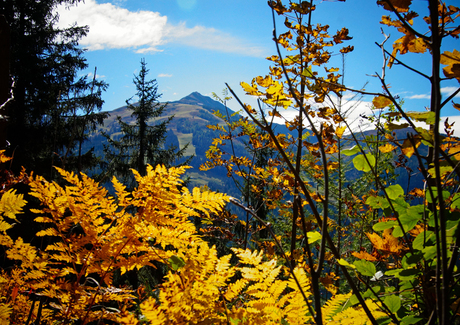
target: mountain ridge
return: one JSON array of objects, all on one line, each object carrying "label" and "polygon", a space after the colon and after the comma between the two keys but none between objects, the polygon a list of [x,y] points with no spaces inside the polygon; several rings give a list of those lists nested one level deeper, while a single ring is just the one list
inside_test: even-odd
[{"label": "mountain ridge", "polygon": [[[235,112],[213,99],[198,92],[194,92],[176,101],[168,102],[161,117],[149,121],[150,125],[159,122],[164,119],[174,116],[168,126],[166,145],[171,145],[182,148],[189,143],[185,156],[194,156],[190,164],[193,168],[186,173],[191,177],[191,186],[209,186],[211,189],[228,193],[235,196],[240,194],[233,183],[232,179],[227,177],[227,170],[221,166],[205,172],[199,170],[199,166],[207,162],[206,152],[212,144],[213,139],[219,136],[220,132],[207,128],[207,125],[226,125],[223,120],[211,113],[218,111],[224,116],[232,116]],[[117,121],[117,116],[121,117],[124,122],[135,123],[127,106],[126,105],[107,112],[111,115],[104,121],[104,131],[114,137],[121,135]],[[89,145],[98,148],[94,151],[102,157],[102,148],[105,138],[100,135],[92,136]],[[247,154],[245,145],[241,139],[235,139],[233,145],[237,157]],[[277,133],[293,133],[284,125],[279,124],[276,128]],[[413,132],[413,129],[395,130],[395,135],[401,139],[406,132]],[[361,133],[358,138],[364,139],[366,136],[375,134],[376,130],[371,130]],[[239,119],[241,115],[235,114],[232,119]],[[309,142],[316,142],[312,137]]]}]

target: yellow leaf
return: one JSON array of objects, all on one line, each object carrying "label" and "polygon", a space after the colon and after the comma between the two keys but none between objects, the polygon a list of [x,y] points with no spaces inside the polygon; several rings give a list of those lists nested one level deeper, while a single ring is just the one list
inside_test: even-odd
[{"label": "yellow leaf", "polygon": [[258,96],[262,94],[263,93],[259,92],[257,88],[252,86],[245,82],[241,82],[240,84],[244,90],[245,90],[248,95]]},{"label": "yellow leaf", "polygon": [[[391,3],[396,10],[396,11],[400,13],[407,12],[409,11],[409,8],[411,4],[412,0],[390,0]],[[378,4],[384,7],[385,10],[392,11],[392,9],[385,0],[381,0],[377,1]]]},{"label": "yellow leaf", "polygon": [[403,144],[401,149],[404,155],[405,155],[409,158],[415,153],[415,148],[418,148],[420,146],[421,142],[420,138],[414,138],[414,141],[415,147],[414,149],[414,147],[409,139],[404,140]]},{"label": "yellow leaf", "polygon": [[453,103],[453,107],[458,110],[460,111],[460,104],[456,103]]},{"label": "yellow leaf", "polygon": [[447,67],[443,68],[444,75],[448,78],[455,78],[460,81],[460,52],[454,48],[453,52],[445,51],[445,52],[441,54],[440,63],[444,65],[447,65]]},{"label": "yellow leaf", "polygon": [[392,102],[391,100],[385,97],[380,95],[380,96],[375,97],[372,102],[375,108],[379,109],[384,108],[390,105]]},{"label": "yellow leaf", "polygon": [[458,161],[460,161],[460,144],[457,144],[449,148],[449,155],[453,155],[454,158]]},{"label": "yellow leaf", "polygon": [[260,76],[256,77],[256,81],[259,86],[266,88],[270,86],[273,82],[273,81],[270,75],[269,75],[264,78]]},{"label": "yellow leaf", "polygon": [[396,147],[389,143],[386,143],[384,146],[380,146],[379,149],[382,153],[387,153],[392,151],[396,149]]},{"label": "yellow leaf", "polygon": [[374,261],[378,261],[378,259],[374,256],[370,254],[365,251],[361,251],[359,253],[355,252],[352,252],[352,255],[360,259],[361,259],[373,262]]},{"label": "yellow leaf", "polygon": [[392,235],[392,229],[385,229],[382,237],[375,233],[366,233],[367,236],[372,243],[375,249],[377,249],[387,254],[399,254],[404,247],[400,244],[399,240]]},{"label": "yellow leaf", "polygon": [[24,196],[21,194],[16,195],[16,190],[10,189],[8,192],[4,193],[0,201],[0,213],[2,213],[9,218],[16,220],[16,215],[22,213],[22,207],[28,202],[23,199]]},{"label": "yellow leaf", "polygon": [[0,150],[0,163],[3,163],[8,161],[12,159],[13,158],[8,157],[4,155],[5,150]]},{"label": "yellow leaf", "polygon": [[337,137],[341,139],[345,130],[346,130],[346,126],[342,126],[344,127],[337,127],[336,129],[336,133]]},{"label": "yellow leaf", "polygon": [[412,53],[425,53],[428,47],[428,45],[423,39],[419,38],[415,38],[408,43],[408,51]]}]

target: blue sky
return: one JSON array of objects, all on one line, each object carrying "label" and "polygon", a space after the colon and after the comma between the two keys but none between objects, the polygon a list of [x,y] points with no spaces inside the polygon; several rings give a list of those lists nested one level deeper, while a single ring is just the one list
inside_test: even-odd
[{"label": "blue sky", "polygon": [[[239,84],[242,80],[249,83],[254,77],[268,74],[269,63],[265,58],[277,52],[272,37],[273,26],[271,12],[265,0],[112,0],[87,0],[69,9],[58,7],[60,18],[59,25],[65,27],[71,24],[88,25],[90,29],[88,36],[81,40],[80,45],[88,50],[85,55],[90,68],[84,73],[91,73],[97,66],[97,75],[110,85],[103,97],[105,104],[102,110],[112,110],[124,105],[126,99],[134,95],[133,75],[138,72],[141,58],[145,58],[151,79],[157,79],[163,102],[179,100],[195,90],[207,96],[214,92],[220,94],[226,82],[240,95],[243,101],[253,103],[253,99],[244,95]],[[317,8],[313,15],[313,22],[330,25],[330,34],[346,26],[354,39],[346,43],[354,46],[355,50],[346,56],[345,76],[347,87],[360,88],[367,83],[366,91],[380,91],[380,83],[370,75],[382,71],[382,53],[375,43],[384,40],[380,27],[391,36],[387,47],[391,52],[391,42],[401,36],[396,30],[379,24],[381,16],[388,13],[371,0],[350,0],[346,2],[328,1],[315,1]],[[387,79],[395,93],[405,99],[404,107],[409,111],[422,111],[428,104],[427,98],[430,88],[430,83],[411,72],[397,66],[387,71]],[[406,62],[428,73],[429,55],[412,54],[399,57]],[[354,117],[366,110],[372,98],[363,98],[361,102],[350,101],[350,105],[355,107]],[[459,86],[457,81],[443,83],[443,95],[447,96]],[[460,129],[460,118],[454,109],[447,107],[442,115],[458,120],[456,128]],[[424,17],[426,1],[415,0],[413,8]],[[446,49],[451,50],[460,41],[451,39],[446,42]],[[239,109],[235,100],[228,104],[234,111]],[[282,20],[277,20],[279,31],[283,31]],[[332,66],[341,66],[338,55]],[[455,101],[460,102],[458,96]]]}]

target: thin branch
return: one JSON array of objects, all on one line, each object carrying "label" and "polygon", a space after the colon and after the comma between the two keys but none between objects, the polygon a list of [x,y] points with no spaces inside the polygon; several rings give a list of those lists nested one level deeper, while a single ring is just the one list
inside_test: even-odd
[{"label": "thin branch", "polygon": [[447,103],[455,97],[460,91],[460,87],[450,95],[447,99],[442,102],[440,108],[444,107]]},{"label": "thin branch", "polygon": [[392,11],[398,18],[398,19],[404,26],[408,31],[422,39],[428,43],[431,44],[431,40],[430,37],[428,37],[420,33],[413,29],[413,27],[407,23],[405,19],[400,14],[393,5],[391,1],[389,0],[384,0],[390,7]]},{"label": "thin branch", "polygon": [[[407,65],[400,60],[385,49],[384,48],[384,52],[388,55],[394,60],[398,63],[397,64],[401,65],[410,70],[420,75],[429,80],[431,80],[431,78],[425,74]],[[374,44],[378,45],[380,48],[380,44],[376,43]]]}]

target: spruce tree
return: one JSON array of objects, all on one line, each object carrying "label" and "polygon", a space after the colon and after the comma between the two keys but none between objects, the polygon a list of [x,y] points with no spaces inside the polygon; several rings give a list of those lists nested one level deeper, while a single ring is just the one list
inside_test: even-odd
[{"label": "spruce tree", "polygon": [[[57,5],[64,3],[73,4],[76,0],[49,0],[45,1],[25,0],[0,1],[0,15],[4,15],[10,28],[11,40],[10,73],[14,80],[14,101],[8,106],[8,124],[7,139],[11,145],[7,154],[14,157],[12,168],[18,170],[23,166],[45,176],[54,172],[53,165],[63,167],[67,159],[62,159],[63,154],[77,155],[74,151],[69,152],[68,148],[74,148],[80,137],[73,133],[75,122],[74,116],[75,106],[68,105],[68,100],[80,85],[77,79],[78,72],[87,67],[83,49],[78,47],[78,42],[88,31],[87,27],[71,27],[64,29],[57,28],[58,16],[55,10]],[[93,101],[91,106],[95,113],[101,107]]]},{"label": "spruce tree", "polygon": [[175,146],[165,147],[167,127],[174,116],[162,117],[166,105],[159,102],[161,96],[158,92],[158,85],[156,79],[148,80],[147,75],[149,71],[146,67],[145,59],[141,59],[141,68],[139,74],[134,76],[133,82],[136,87],[136,94],[137,102],[133,102],[133,97],[126,101],[128,110],[132,111],[132,115],[133,123],[122,121],[120,116],[116,117],[120,127],[121,134],[120,138],[112,137],[105,133],[108,143],[104,149],[107,163],[106,174],[110,175],[114,175],[123,180],[129,187],[134,185],[131,169],[137,170],[141,175],[145,175],[147,164],[154,166],[161,164],[168,166],[172,165],[179,159],[183,157],[186,147],[179,150]]}]

